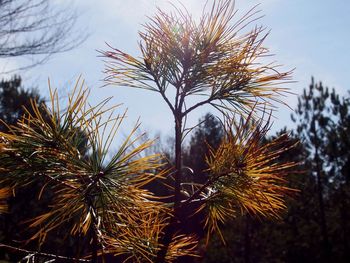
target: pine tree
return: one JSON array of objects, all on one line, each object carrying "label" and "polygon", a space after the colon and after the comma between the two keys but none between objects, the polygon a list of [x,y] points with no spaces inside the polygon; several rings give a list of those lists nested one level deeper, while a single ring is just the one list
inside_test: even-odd
[{"label": "pine tree", "polygon": [[[347,200],[348,170],[349,156],[348,152],[349,138],[348,132],[349,122],[349,100],[338,95],[335,89],[330,90],[321,83],[315,83],[313,78],[308,90],[305,90],[299,101],[296,118],[294,117],[298,124],[297,130],[300,137],[304,142],[308,150],[309,160],[309,173],[317,179],[318,220],[322,242],[320,260],[327,262],[331,258],[339,262],[345,262],[349,259],[348,248],[349,246],[347,238],[348,229],[347,218],[349,217],[346,212],[349,206]],[[342,243],[339,243],[339,237],[342,237]]]},{"label": "pine tree", "polygon": [[[145,26],[145,31],[140,33],[141,40],[140,47],[142,55],[139,59],[116,49],[102,53],[108,58],[106,83],[123,85],[157,92],[170,108],[174,122],[175,146],[175,162],[172,169],[164,169],[162,156],[141,154],[153,143],[136,136],[137,125],[126,139],[121,141],[115,154],[110,156],[109,151],[114,140],[120,139],[118,131],[125,117],[124,113],[113,115],[116,106],[107,107],[108,99],[95,106],[87,104],[89,91],[79,82],[70,96],[66,108],[60,105],[57,92],[51,91],[51,107],[34,103],[18,124],[10,127],[10,132],[0,133],[0,169],[1,173],[0,190],[2,201],[20,189],[41,181],[45,182],[38,193],[38,203],[45,192],[52,197],[44,212],[27,221],[28,227],[32,232],[29,241],[38,243],[39,249],[27,256],[32,259],[40,257],[54,260],[104,262],[114,255],[119,261],[144,262],[180,262],[186,257],[197,255],[198,238],[193,234],[184,232],[182,228],[189,215],[183,212],[195,207],[192,213],[205,213],[203,227],[208,242],[212,233],[216,233],[224,240],[221,230],[222,225],[243,212],[259,217],[278,218],[285,207],[285,197],[292,190],[285,186],[285,178],[297,164],[292,161],[277,162],[278,157],[289,148],[285,134],[267,143],[263,143],[270,126],[265,113],[272,108],[274,102],[281,102],[280,94],[286,92],[280,85],[289,80],[290,72],[279,72],[273,64],[261,64],[261,58],[268,56],[268,50],[262,46],[266,36],[261,26],[241,35],[241,29],[254,21],[256,13],[253,9],[235,23],[234,0],[217,0],[209,10],[204,10],[198,24],[185,9],[177,8],[168,14],[160,10]],[[218,146],[210,146],[206,157],[207,175],[202,183],[189,182],[184,185],[183,141],[188,129],[184,124],[187,117],[193,111],[206,104],[211,105],[224,114],[223,127],[223,137]],[[60,256],[40,251],[50,233],[58,231],[64,227],[67,238],[73,236],[89,241],[83,250],[77,243],[75,256]],[[173,183],[168,186],[171,192],[171,201],[167,201],[147,190],[147,184],[165,177],[173,179]],[[195,95],[202,95],[202,100],[191,105],[188,99]],[[80,145],[86,139],[87,156],[81,152]],[[30,252],[21,247],[18,252]],[[6,208],[3,202],[2,211]]]}]

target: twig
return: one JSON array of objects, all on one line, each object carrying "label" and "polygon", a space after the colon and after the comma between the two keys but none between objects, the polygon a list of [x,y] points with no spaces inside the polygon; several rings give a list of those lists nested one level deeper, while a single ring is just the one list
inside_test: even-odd
[{"label": "twig", "polygon": [[205,184],[204,184],[198,189],[187,199],[183,202],[181,203],[181,207],[188,204],[196,198],[200,196],[200,195],[207,187],[216,182],[220,177],[227,176],[228,174],[229,173],[224,173],[222,174],[216,175],[215,177],[207,180]]},{"label": "twig", "polygon": [[67,260],[71,261],[86,262],[90,262],[90,260],[85,259],[81,259],[72,257],[68,257],[52,254],[41,252],[36,251],[32,251],[20,248],[15,247],[1,243],[0,242],[0,247],[3,247],[12,250],[34,255],[44,257],[48,257],[54,259]]}]

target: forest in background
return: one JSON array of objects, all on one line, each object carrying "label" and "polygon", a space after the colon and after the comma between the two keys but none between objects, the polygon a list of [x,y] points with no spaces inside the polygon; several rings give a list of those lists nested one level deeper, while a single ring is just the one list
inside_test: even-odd
[{"label": "forest in background", "polygon": [[[348,262],[350,258],[349,251],[349,205],[350,155],[349,151],[350,137],[350,98],[340,96],[335,89],[330,89],[313,79],[311,83],[298,98],[298,106],[291,118],[294,124],[278,133],[290,132],[293,143],[298,143],[286,153],[279,157],[286,160],[292,160],[300,163],[299,170],[291,178],[287,178],[290,187],[300,190],[291,195],[287,202],[288,209],[282,216],[281,220],[267,220],[246,214],[225,225],[223,231],[226,245],[222,244],[219,237],[214,235],[206,246],[203,239],[200,246],[202,258],[199,262]],[[215,149],[221,141],[223,134],[221,122],[210,114],[206,114],[200,121],[184,150],[183,167],[190,167],[194,172],[188,171],[185,176],[194,181],[203,182],[207,176],[205,158],[208,153],[208,145]],[[36,214],[42,208],[35,205],[37,197],[33,189],[29,189],[14,196],[10,202],[10,213],[0,215],[0,242],[17,245],[16,240],[23,239],[24,225],[22,220]],[[45,102],[36,89],[24,89],[20,77],[16,76],[9,81],[1,81],[0,86],[0,118],[10,124],[14,124],[24,112],[22,105],[28,108],[31,99],[40,102]],[[77,241],[73,238],[63,241],[59,235],[66,230],[62,229],[54,235],[50,236],[43,249],[56,254],[73,255],[72,246]],[[0,255],[0,259],[12,262],[19,259],[20,252],[2,249]],[[205,236],[201,227],[188,220],[186,227],[200,236]],[[148,187],[160,193],[167,193],[160,185],[149,185]],[[168,145],[157,145],[156,149],[167,149]],[[5,132],[7,127],[1,124],[0,129]],[[266,141],[272,140],[272,136],[266,138]],[[163,151],[171,159],[170,153]],[[30,250],[31,244],[25,247]],[[189,178],[195,174],[197,178]],[[200,213],[193,217],[201,217]]]}]

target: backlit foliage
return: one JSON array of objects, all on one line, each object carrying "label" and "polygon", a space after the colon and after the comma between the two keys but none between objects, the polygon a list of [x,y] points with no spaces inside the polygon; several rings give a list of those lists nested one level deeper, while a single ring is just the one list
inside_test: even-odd
[{"label": "backlit foliage", "polygon": [[[253,108],[272,106],[269,101],[281,102],[279,95],[287,90],[279,85],[289,78],[291,72],[278,72],[275,64],[265,62],[269,52],[267,48],[263,47],[263,43],[267,35],[262,27],[255,27],[246,33],[243,29],[256,20],[258,12],[254,8],[241,18],[237,19],[233,1],[229,0],[215,1],[211,9],[203,12],[198,24],[186,10],[178,9],[171,13],[166,13],[160,10],[144,26],[144,30],[140,32],[140,49],[143,55],[138,58],[125,53],[115,48],[102,53],[108,60],[106,71],[107,76],[105,80],[108,83],[146,89],[158,92],[164,97],[171,109],[181,108],[187,96],[192,95],[206,95],[206,99],[186,110],[184,114],[201,105],[208,103],[216,107],[225,108],[248,112]],[[174,103],[166,94],[168,88],[176,88],[176,97]],[[262,105],[256,106],[257,102]]]},{"label": "backlit foliage", "polygon": [[[129,232],[125,235],[120,235],[116,234],[114,238],[108,238],[106,241],[109,246],[106,251],[114,255],[121,255],[126,257],[125,262],[147,262],[151,263],[155,261],[155,256],[161,247],[159,240],[167,222],[167,218],[163,217],[161,219],[159,214],[149,213],[145,220],[140,220],[133,226],[129,227]],[[165,262],[172,262],[182,256],[197,256],[196,252],[196,248],[198,240],[193,236],[179,235],[175,235],[172,239],[165,258]],[[123,247],[119,245],[123,243]]]},{"label": "backlit foliage", "polygon": [[8,212],[8,208],[7,199],[11,196],[11,192],[10,188],[6,187],[2,187],[4,188],[0,188],[0,214],[6,213]]},{"label": "backlit foliage", "polygon": [[[157,250],[157,238],[162,228],[167,209],[158,202],[150,192],[142,188],[148,182],[162,176],[160,155],[142,156],[142,152],[151,145],[152,141],[140,142],[141,136],[135,136],[137,125],[124,140],[118,142],[120,146],[114,155],[108,156],[111,145],[114,139],[120,138],[117,133],[126,114],[113,116],[114,107],[106,108],[107,100],[93,107],[87,105],[88,91],[78,85],[84,85],[78,82],[77,86],[69,97],[67,109],[61,110],[56,90],[50,94],[52,103],[50,109],[32,102],[33,114],[27,113],[16,126],[10,127],[11,133],[1,133],[1,150],[0,154],[1,172],[1,199],[7,197],[12,190],[15,194],[17,189],[41,182],[43,186],[38,194],[38,203],[45,192],[52,193],[53,199],[46,212],[28,221],[28,226],[37,230],[31,239],[38,239],[40,243],[45,242],[47,233],[56,229],[63,225],[69,226],[69,235],[95,236],[98,240],[98,248],[102,253],[130,254],[130,261],[152,258]],[[6,205],[1,203],[1,211],[5,211]],[[85,154],[80,150],[85,142]]]},{"label": "backlit foliage", "polygon": [[[145,89],[159,93],[172,112],[175,123],[175,144],[174,185],[173,189],[174,199],[173,211],[175,218],[193,202],[199,202],[200,210],[206,208],[208,215],[205,224],[209,233],[216,231],[220,234],[219,225],[233,218],[237,210],[247,211],[258,216],[277,217],[280,211],[285,207],[283,198],[288,189],[283,186],[283,178],[294,163],[279,164],[276,160],[285,149],[286,135],[266,145],[261,144],[268,130],[268,124],[262,125],[262,121],[251,121],[259,115],[255,112],[263,112],[274,107],[273,102],[283,103],[280,96],[288,91],[280,85],[289,81],[291,71],[279,72],[276,64],[267,62],[269,51],[263,45],[267,35],[262,27],[253,27],[248,31],[248,26],[257,19],[257,12],[254,8],[238,20],[233,0],[214,0],[211,8],[205,8],[199,20],[194,19],[185,9],[175,7],[173,12],[166,13],[160,10],[154,15],[139,34],[141,40],[139,44],[141,56],[135,57],[113,47],[102,53],[106,60],[106,83]],[[235,127],[233,119],[230,123],[234,127],[227,130],[227,134],[218,150],[211,149],[211,154],[208,159],[210,177],[203,185],[184,183],[182,176],[182,142],[190,128],[185,127],[187,115],[199,107],[207,104],[211,105],[228,116],[233,112],[245,117],[249,116],[245,125]],[[162,251],[157,255],[158,262],[163,262],[167,250],[170,246],[169,238],[176,227],[176,223],[169,223],[171,226],[165,230]],[[195,103],[188,98],[194,95],[201,95]],[[181,221],[186,219],[176,218]]]},{"label": "backlit foliage", "polygon": [[284,186],[285,184],[285,178],[297,164],[293,162],[281,162],[277,160],[279,156],[293,146],[288,141],[288,136],[285,134],[269,142],[263,142],[269,129],[269,122],[264,122],[263,120],[253,121],[250,116],[247,120],[241,120],[238,125],[234,119],[228,120],[226,127],[226,134],[217,150],[211,149],[207,161],[211,184],[202,195],[208,200],[200,209],[206,208],[208,213],[205,223],[208,228],[208,232],[218,231],[221,235],[219,225],[236,216],[238,211],[242,213],[247,212],[251,215],[274,218],[279,218],[281,210],[286,209],[284,197],[293,190]]},{"label": "backlit foliage", "polygon": [[[19,188],[26,187],[40,182],[43,186],[38,194],[38,203],[45,193],[50,193],[52,199],[47,211],[26,222],[35,231],[30,240],[38,240],[40,244],[46,241],[47,234],[64,226],[68,227],[68,235],[85,236],[91,245],[91,252],[83,257],[97,263],[98,258],[110,254],[125,262],[172,262],[183,256],[195,256],[198,241],[194,234],[184,233],[180,226],[189,218],[183,215],[193,214],[197,211],[206,212],[206,217],[202,225],[208,229],[208,233],[217,232],[222,236],[219,226],[234,218],[237,212],[247,212],[252,215],[276,218],[285,207],[284,197],[291,190],[284,186],[284,179],[296,163],[278,163],[278,156],[289,148],[286,134],[268,143],[263,143],[270,126],[262,120],[255,120],[258,112],[273,108],[273,102],[283,103],[280,98],[287,90],[279,85],[288,81],[291,72],[278,72],[275,64],[266,62],[269,54],[263,43],[267,35],[262,27],[245,28],[256,20],[257,12],[254,8],[237,21],[233,0],[216,0],[210,9],[205,9],[198,22],[184,9],[178,8],[168,14],[159,9],[140,33],[140,57],[134,57],[114,47],[102,54],[107,60],[105,83],[145,89],[158,92],[171,110],[175,121],[175,163],[171,170],[164,170],[162,156],[143,154],[153,141],[142,141],[142,136],[136,136],[138,123],[127,138],[122,139],[118,133],[126,113],[115,115],[114,110],[118,107],[107,107],[108,99],[95,106],[88,105],[88,93],[79,82],[68,99],[68,105],[63,110],[56,91],[51,92],[51,108],[32,102],[32,111],[28,111],[18,124],[10,127],[10,133],[0,133],[0,212],[5,212],[6,206],[2,200]],[[228,116],[235,112],[243,119],[238,125],[233,117],[227,122],[226,133],[218,149],[211,148],[207,160],[209,177],[201,179],[202,184],[183,180],[182,145],[185,135],[193,129],[185,126],[188,113],[208,103]],[[147,188],[152,181],[170,175],[174,178],[168,186],[171,192],[167,200],[154,196]],[[113,141],[117,141],[118,148],[115,154],[110,154]],[[195,103],[187,98],[194,95],[201,95]]]}]

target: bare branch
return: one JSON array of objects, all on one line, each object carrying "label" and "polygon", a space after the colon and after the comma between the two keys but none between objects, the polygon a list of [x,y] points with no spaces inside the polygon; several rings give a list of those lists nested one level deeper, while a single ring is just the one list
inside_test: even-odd
[{"label": "bare branch", "polygon": [[8,58],[24,56],[30,56],[34,58],[32,63],[30,63],[18,69],[25,69],[44,62],[53,54],[70,50],[76,47],[86,40],[87,34],[77,33],[75,27],[77,16],[75,12],[68,7],[64,8],[58,7],[49,0],[7,0],[5,1],[0,1],[0,58]]}]

